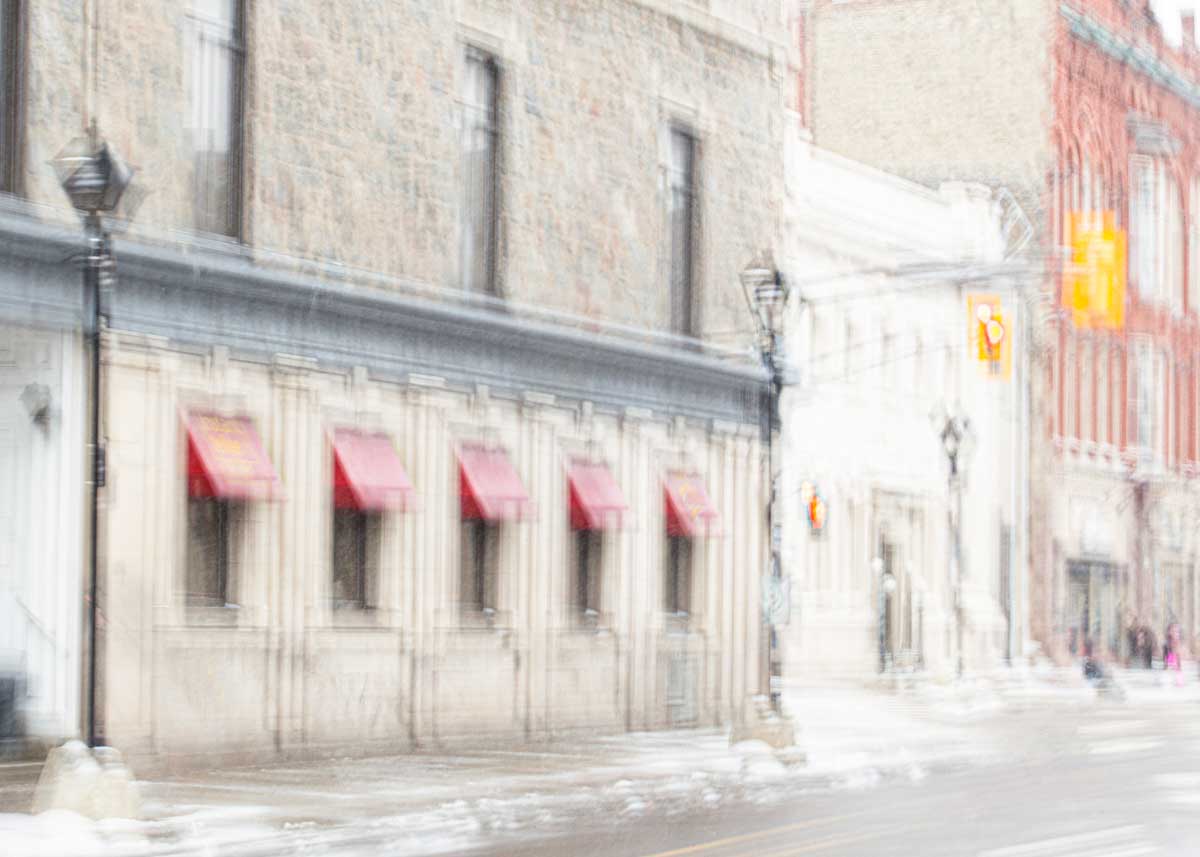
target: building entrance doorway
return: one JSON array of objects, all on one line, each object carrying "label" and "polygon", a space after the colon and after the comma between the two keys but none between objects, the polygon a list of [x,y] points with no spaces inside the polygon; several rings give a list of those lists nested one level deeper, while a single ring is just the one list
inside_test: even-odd
[{"label": "building entrance doorway", "polygon": [[1068,566],[1068,593],[1066,622],[1069,648],[1074,656],[1086,655],[1089,645],[1096,656],[1115,657],[1118,651],[1120,628],[1116,587],[1116,567],[1113,563],[1090,561],[1069,561]]}]

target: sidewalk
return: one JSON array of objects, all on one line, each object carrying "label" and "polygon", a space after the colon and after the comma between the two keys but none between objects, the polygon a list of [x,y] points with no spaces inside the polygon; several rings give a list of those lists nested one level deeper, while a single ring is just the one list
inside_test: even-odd
[{"label": "sidewalk", "polygon": [[[350,852],[425,855],[458,851],[484,839],[528,837],[560,830],[580,818],[631,818],[650,813],[668,817],[704,808],[736,803],[766,804],[817,790],[866,788],[895,777],[917,782],[935,771],[1002,760],[1007,752],[991,724],[1013,709],[1029,705],[1092,705],[1096,691],[1064,670],[1041,675],[982,677],[946,685],[918,681],[906,690],[889,692],[854,685],[790,688],[785,701],[795,720],[804,762],[776,754],[758,741],[729,746],[727,732],[712,730],[658,732],[565,740],[544,745],[447,754],[429,752],[387,757],[207,771],[140,783],[146,800],[141,821],[93,823],[67,813],[0,815],[0,851],[8,855],[56,854],[223,855]],[[1200,699],[1200,681],[1187,688],[1163,688],[1144,676],[1121,677],[1139,699]]]}]

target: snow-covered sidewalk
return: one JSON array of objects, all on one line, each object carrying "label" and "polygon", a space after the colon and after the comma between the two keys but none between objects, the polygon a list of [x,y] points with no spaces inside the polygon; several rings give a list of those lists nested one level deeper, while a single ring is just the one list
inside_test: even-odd
[{"label": "snow-covered sidewalk", "polygon": [[140,783],[147,802],[142,821],[94,824],[64,812],[38,816],[0,815],[0,840],[5,854],[184,854],[331,853],[359,848],[365,853],[430,854],[458,851],[485,838],[551,832],[582,818],[679,814],[729,803],[769,803],[814,790],[868,787],[890,776],[918,780],[936,768],[1000,758],[987,735],[986,718],[968,717],[915,694],[889,694],[851,686],[836,688],[794,688],[786,702],[796,721],[803,762],[794,754],[776,754],[758,741],[730,746],[726,731],[689,730],[571,739],[540,746],[457,753],[414,753],[385,758],[353,759],[208,771]]},{"label": "snow-covered sidewalk", "polygon": [[[817,790],[867,788],[892,777],[916,782],[939,769],[1004,760],[1009,752],[995,723],[1016,709],[1094,705],[1098,692],[1075,669],[1047,669],[1024,673],[1005,672],[947,683],[915,678],[886,690],[855,684],[789,687],[784,703],[796,722],[800,754],[777,753],[752,740],[731,747],[725,730],[690,730],[565,739],[548,744],[456,752],[419,752],[383,758],[346,759],[193,772],[185,776],[143,781],[144,817],[139,821],[94,823],[68,813],[0,815],[0,852],[6,855],[95,854],[177,855],[303,853],[433,854],[460,851],[483,840],[554,832],[582,819],[677,815],[727,804],[767,804]],[[1130,702],[1200,701],[1200,682],[1193,680],[1179,687],[1165,674],[1121,670],[1115,678]]]}]

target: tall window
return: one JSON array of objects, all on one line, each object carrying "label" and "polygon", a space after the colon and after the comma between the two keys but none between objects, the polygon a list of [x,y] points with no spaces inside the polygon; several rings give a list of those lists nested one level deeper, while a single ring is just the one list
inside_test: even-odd
[{"label": "tall window", "polygon": [[185,578],[185,599],[189,605],[222,607],[231,602],[233,520],[239,507],[229,501],[203,497],[188,497],[187,552]]},{"label": "tall window", "polygon": [[1093,385],[1092,369],[1095,356],[1095,351],[1092,341],[1084,336],[1080,344],[1078,369],[1079,375],[1079,427],[1078,436],[1080,440],[1085,442],[1094,440],[1092,399]]},{"label": "tall window", "polygon": [[1106,343],[1101,343],[1098,347],[1096,367],[1096,408],[1097,420],[1096,441],[1101,444],[1107,444],[1111,442],[1110,420],[1110,374],[1109,367],[1111,356]]},{"label": "tall window", "polygon": [[1148,342],[1140,342],[1132,352],[1135,363],[1131,381],[1132,445],[1138,448],[1143,456],[1158,459],[1165,447],[1163,436],[1165,428],[1164,414],[1166,390],[1165,357]]},{"label": "tall window", "polygon": [[1193,177],[1191,182],[1189,212],[1188,289],[1187,298],[1188,308],[1193,313],[1200,309],[1200,175]]},{"label": "tall window", "polygon": [[691,336],[694,332],[694,290],[695,140],[691,133],[682,128],[672,127],[670,133],[667,173],[670,245],[670,303],[672,332]]},{"label": "tall window", "polygon": [[580,529],[573,531],[575,551],[575,568],[574,597],[576,610],[583,616],[589,618],[597,616],[600,611],[601,581],[601,562],[603,535],[602,531]]},{"label": "tall window", "polygon": [[365,609],[373,606],[376,574],[378,562],[381,519],[379,514],[347,508],[335,508],[333,517],[332,598],[334,608],[350,608]]},{"label": "tall window", "polygon": [[1170,299],[1172,308],[1179,312],[1183,312],[1186,287],[1184,265],[1184,253],[1186,238],[1184,231],[1183,208],[1179,185],[1172,175],[1164,174],[1165,209],[1167,214],[1164,235],[1165,244],[1162,255],[1164,278]]},{"label": "tall window", "polygon": [[1160,283],[1156,274],[1156,256],[1160,241],[1159,222],[1159,203],[1155,164],[1151,159],[1137,158],[1132,165],[1133,187],[1131,203],[1131,267],[1138,291],[1143,297],[1156,298],[1161,296]]},{"label": "tall window", "polygon": [[665,592],[665,608],[668,613],[680,617],[685,617],[690,613],[691,593],[692,540],[686,536],[667,535],[667,546]]},{"label": "tall window", "polygon": [[462,95],[462,197],[460,213],[460,268],[463,288],[489,294],[495,291],[497,232],[497,153],[498,131],[497,115],[498,67],[494,58],[474,47],[466,50]]},{"label": "tall window", "polygon": [[198,230],[238,237],[241,229],[244,57],[243,33],[244,13],[242,0],[193,0],[191,53],[189,65],[190,81],[190,132],[193,162],[194,225]]},{"label": "tall window", "polygon": [[499,531],[499,525],[484,520],[471,518],[462,520],[460,550],[460,602],[466,612],[489,614],[495,613],[497,600],[496,595]]},{"label": "tall window", "polygon": [[20,156],[21,77],[23,42],[20,29],[20,0],[0,0],[0,87],[0,191],[12,193],[17,191]]}]

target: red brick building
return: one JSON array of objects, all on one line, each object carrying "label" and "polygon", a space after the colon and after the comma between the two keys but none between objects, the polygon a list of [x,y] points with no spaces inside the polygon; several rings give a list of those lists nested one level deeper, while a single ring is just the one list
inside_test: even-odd
[{"label": "red brick building", "polygon": [[1080,330],[1061,312],[1049,322],[1044,384],[1052,399],[1038,428],[1053,440],[1054,459],[1067,475],[1093,483],[1077,494],[1096,498],[1068,524],[1064,539],[1050,527],[1035,528],[1035,591],[1041,594],[1033,626],[1045,643],[1078,644],[1082,635],[1100,636],[1107,649],[1129,655],[1124,625],[1147,623],[1160,636],[1167,622],[1180,621],[1189,636],[1196,633],[1196,557],[1190,534],[1195,528],[1195,503],[1188,493],[1198,462],[1197,418],[1200,346],[1197,228],[1200,224],[1200,58],[1196,52],[1194,19],[1184,19],[1182,46],[1170,47],[1148,7],[1119,0],[1095,0],[1078,6],[1063,5],[1056,19],[1052,65],[1054,170],[1047,183],[1056,246],[1068,245],[1069,212],[1110,209],[1129,235],[1125,326],[1117,331]]},{"label": "red brick building", "polygon": [[[927,184],[961,179],[1008,188],[1035,225],[1036,239],[1024,249],[1032,265],[1027,291],[1030,436],[1027,518],[1018,522],[1018,571],[1028,589],[1027,634],[1056,658],[1082,653],[1087,640],[1114,656],[1129,657],[1129,627],[1144,624],[1159,638],[1170,622],[1178,622],[1194,642],[1198,629],[1196,473],[1200,470],[1200,260],[1200,62],[1192,18],[1182,20],[1183,42],[1174,46],[1144,0],[985,0],[972,4],[943,0],[839,3],[815,0],[801,22],[806,81],[802,109],[817,144]],[[1118,330],[1079,329],[1061,307],[1071,213],[1108,211],[1128,236],[1125,324]]]}]

